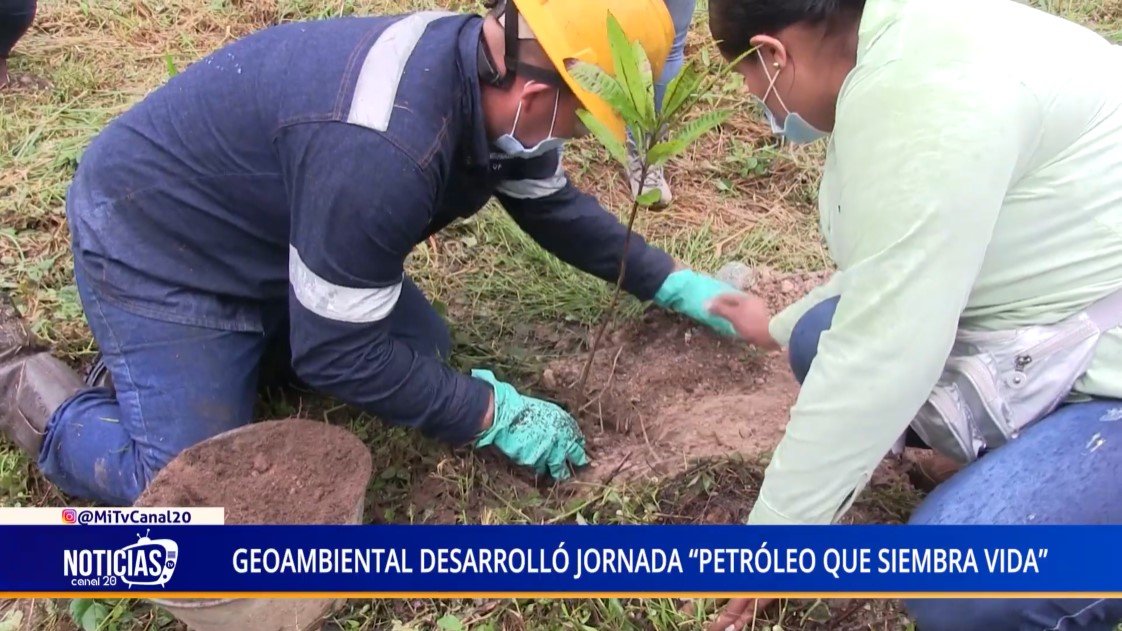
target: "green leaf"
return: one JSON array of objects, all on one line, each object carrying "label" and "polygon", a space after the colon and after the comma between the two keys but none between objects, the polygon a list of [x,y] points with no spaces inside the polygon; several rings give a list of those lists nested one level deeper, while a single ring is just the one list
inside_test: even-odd
[{"label": "green leaf", "polygon": [[463,624],[459,618],[452,614],[447,614],[437,621],[437,626],[446,631],[462,631],[464,628]]},{"label": "green leaf", "polygon": [[110,611],[103,603],[90,599],[76,599],[71,601],[69,608],[70,614],[76,625],[80,627],[83,631],[96,631],[109,615]]},{"label": "green leaf", "polygon": [[608,127],[593,116],[586,110],[580,109],[577,113],[583,123],[592,134],[607,150],[610,156],[619,162],[623,165],[627,165],[627,152],[623,142],[618,139]]},{"label": "green leaf", "polygon": [[165,59],[166,65],[169,78],[177,75],[178,71],[175,63],[170,53],[165,53]]},{"label": "green leaf", "polygon": [[634,126],[640,122],[640,117],[629,97],[625,92],[623,87],[612,77],[596,65],[585,62],[579,62],[569,69],[571,76],[585,89],[603,99],[610,107],[621,115],[628,126]]},{"label": "green leaf", "polygon": [[674,141],[664,141],[658,143],[652,147],[647,154],[646,159],[651,166],[657,166],[664,163],[669,159],[681,151],[681,149],[676,149],[677,145]]},{"label": "green leaf", "polygon": [[627,616],[618,598],[612,598],[608,600],[609,609],[614,615],[620,619],[626,619]]},{"label": "green leaf", "polygon": [[651,116],[651,125],[655,122],[654,118],[656,115],[654,100],[654,83],[653,70],[649,59],[640,42],[634,41],[632,44],[632,55],[636,60],[642,87],[642,101],[647,107]]},{"label": "green leaf", "polygon": [[78,598],[70,601],[69,606],[69,612],[72,618],[76,623],[79,622],[84,615],[86,611],[94,601],[90,599]]},{"label": "green leaf", "polygon": [[703,79],[703,75],[699,72],[691,61],[670,81],[663,99],[661,116],[663,120],[670,120],[677,116],[684,105],[691,105],[696,102],[696,92]]},{"label": "green leaf", "polygon": [[641,206],[649,207],[659,202],[661,198],[661,191],[656,188],[647,191],[638,196],[635,201]]},{"label": "green leaf", "polygon": [[[651,94],[653,88],[649,79],[644,83],[644,77],[640,65],[640,60],[619,23],[609,11],[608,20],[608,31],[610,47],[612,54],[616,81],[623,87],[637,114],[641,126],[650,128],[653,123],[653,98]],[[646,54],[639,49],[644,59]]]},{"label": "green leaf", "polygon": [[687,124],[670,140],[659,143],[652,148],[648,155],[649,164],[657,165],[682,152],[694,141],[726,120],[732,112],[728,110],[715,110],[704,114],[692,120]]}]

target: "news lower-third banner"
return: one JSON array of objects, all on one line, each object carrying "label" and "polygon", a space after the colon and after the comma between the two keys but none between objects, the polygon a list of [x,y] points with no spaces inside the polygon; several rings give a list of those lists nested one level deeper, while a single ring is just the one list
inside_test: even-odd
[{"label": "news lower-third banner", "polygon": [[327,594],[381,597],[630,596],[843,595],[1083,594],[1104,596],[1122,594],[1122,526],[1020,527],[828,526],[820,527],[678,526],[395,526],[222,526],[131,523],[127,525],[0,525],[0,592],[6,596],[101,594],[120,596],[179,597]]}]

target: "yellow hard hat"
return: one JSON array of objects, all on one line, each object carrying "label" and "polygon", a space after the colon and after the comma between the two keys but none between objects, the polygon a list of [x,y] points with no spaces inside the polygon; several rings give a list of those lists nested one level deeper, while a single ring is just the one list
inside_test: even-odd
[{"label": "yellow hard hat", "polygon": [[651,64],[654,78],[660,75],[673,42],[674,26],[664,0],[513,0],[518,12],[558,72],[586,110],[613,132],[620,140],[624,140],[625,128],[623,120],[605,101],[581,87],[567,69],[567,63],[574,60],[595,64],[611,76],[615,74],[607,30],[609,13],[614,16],[631,42],[639,42]]}]

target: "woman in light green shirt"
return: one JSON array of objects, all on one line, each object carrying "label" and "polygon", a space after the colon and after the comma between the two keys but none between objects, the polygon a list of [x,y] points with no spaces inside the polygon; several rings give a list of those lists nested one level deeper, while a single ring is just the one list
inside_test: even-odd
[{"label": "woman in light green shirt", "polygon": [[[764,325],[750,302],[718,304],[714,312],[731,319],[743,336],[759,344],[786,346],[803,385],[784,437],[775,452],[749,523],[792,524],[831,523],[845,511],[883,458],[905,433],[940,379],[959,330],[1006,331],[1059,322],[1122,288],[1122,50],[1088,29],[1010,0],[710,0],[710,27],[724,57],[737,58],[751,94],[762,100],[775,132],[793,142],[829,141],[819,196],[820,227],[838,271],[831,281]],[[1072,399],[996,449],[974,435],[983,455],[932,493],[913,515],[913,524],[1122,523],[1122,329],[1106,327],[1088,365],[1073,376]],[[1068,600],[909,602],[922,630],[1109,628],[1122,617],[1122,602]]]}]

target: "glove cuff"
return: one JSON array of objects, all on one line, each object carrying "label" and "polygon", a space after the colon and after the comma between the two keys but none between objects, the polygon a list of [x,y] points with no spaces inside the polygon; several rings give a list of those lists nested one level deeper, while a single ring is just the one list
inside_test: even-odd
[{"label": "glove cuff", "polygon": [[697,275],[693,270],[686,269],[673,272],[667,277],[656,293],[653,300],[656,305],[668,309],[679,310],[682,299],[681,297],[684,289]]},{"label": "glove cuff", "polygon": [[726,336],[735,336],[735,332],[728,321],[708,312],[708,303],[719,295],[738,291],[735,287],[723,282],[688,269],[677,271],[668,276],[655,296],[655,303],[660,307],[683,314],[705,325]]},{"label": "glove cuff", "polygon": [[472,377],[479,379],[490,384],[493,390],[494,406],[491,426],[477,437],[474,443],[475,448],[484,447],[492,443],[499,432],[506,428],[510,423],[511,419],[505,413],[512,398],[519,396],[513,386],[499,380],[495,376],[490,370],[476,369],[471,372]]}]

